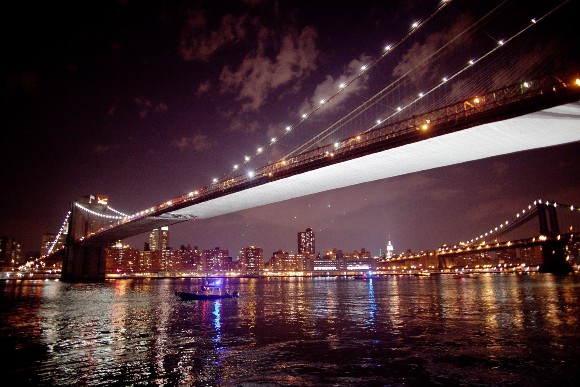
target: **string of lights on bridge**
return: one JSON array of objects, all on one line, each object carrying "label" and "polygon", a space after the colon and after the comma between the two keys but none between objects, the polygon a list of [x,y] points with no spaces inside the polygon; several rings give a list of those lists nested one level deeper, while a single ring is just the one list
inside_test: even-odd
[{"label": "string of lights on bridge", "polygon": [[[217,184],[222,180],[229,177],[235,172],[240,169],[240,165],[249,163],[253,158],[263,153],[265,149],[274,145],[283,137],[287,135],[311,117],[318,111],[328,105],[329,102],[347,89],[381,61],[396,48],[403,43],[442,10],[452,0],[442,0],[432,14],[425,19],[413,22],[410,31],[395,43],[385,46],[380,55],[368,64],[361,67],[359,73],[348,81],[339,84],[336,92],[326,99],[321,99],[320,104],[308,112],[302,114],[300,119],[296,124],[286,126],[284,131],[277,137],[272,137],[267,145],[257,147],[253,156],[245,155],[242,163],[235,164],[232,170],[220,178],[212,178],[212,184]],[[382,118],[377,119],[375,123],[363,132],[365,133],[376,128],[414,105],[424,97],[432,93],[496,51],[534,26],[568,2],[570,0],[566,0],[540,17],[531,19],[530,23],[510,37],[506,39],[497,40],[497,45],[493,48],[478,58],[469,60],[466,65],[450,76],[443,76],[439,83],[426,92],[419,92],[415,98],[407,104],[396,108],[392,113]],[[292,151],[287,157],[309,146],[312,142],[322,140],[334,133],[338,128],[329,132],[331,126]],[[255,171],[247,171],[248,176],[253,177]],[[423,129],[428,129],[429,122],[425,122]],[[368,99],[372,100],[385,89]],[[193,194],[197,195],[199,191],[195,190]],[[479,102],[476,97],[475,103]]]},{"label": "string of lights on bridge", "polygon": [[[487,237],[491,238],[500,231],[501,231],[511,223],[507,219],[506,221],[491,229],[487,232],[483,233],[478,236],[474,238],[468,239],[467,241],[459,242],[458,245],[463,246],[467,246],[473,244],[481,244],[485,245]],[[512,223],[516,221],[528,213],[536,208],[538,204],[544,204],[547,206],[553,206],[554,208],[561,207],[568,208],[572,211],[576,211],[580,212],[580,207],[578,206],[563,204],[559,204],[556,202],[543,201],[542,199],[538,199],[516,214],[514,219]],[[453,247],[457,249],[457,245]]]},{"label": "string of lights on bridge", "polygon": [[[76,202],[75,201],[74,205],[83,211],[95,216],[106,219],[114,220],[118,220],[123,219],[130,216],[109,206],[106,206],[106,209],[111,211],[119,215],[119,216],[110,215],[97,212],[87,208]],[[71,211],[68,211],[62,224],[51,245],[47,251],[47,254],[52,254],[56,245],[60,239],[62,234],[67,230],[68,224],[69,219],[71,215]]]},{"label": "string of lights on bridge", "polygon": [[[264,146],[258,146],[254,155],[252,156],[245,155],[242,164],[246,164],[250,162],[252,158],[262,154],[265,149],[274,145],[282,138],[290,133],[297,128],[311,117],[318,111],[328,105],[330,101],[345,91],[354,83],[362,77],[371,69],[374,67],[396,48],[402,44],[441,11],[452,0],[441,0],[434,12],[425,19],[414,21],[411,25],[409,32],[393,44],[386,45],[380,55],[368,64],[361,66],[359,73],[346,82],[341,82],[338,86],[337,91],[329,97],[325,99],[321,99],[319,105],[315,107],[308,112],[301,114],[299,121],[292,125],[287,125],[279,136],[275,136],[270,139],[268,144]],[[240,168],[240,164],[234,164],[233,169],[221,177],[223,179],[228,177]],[[221,179],[213,178],[212,183],[218,183]],[[253,175],[251,170],[248,175]]]},{"label": "string of lights on bridge", "polygon": [[[385,46],[380,56],[370,62],[370,64],[362,67],[359,73],[349,81],[340,84],[337,91],[329,98],[321,101],[320,105],[309,112],[303,114],[299,122],[294,125],[287,126],[284,132],[280,136],[272,138],[268,146],[272,146],[282,137],[288,134],[294,129],[311,117],[317,111],[327,105],[330,100],[331,100],[375,66],[398,46],[411,36],[436,15],[444,7],[452,1],[450,0],[442,0],[434,12],[423,21],[415,21],[411,26],[411,30],[396,43],[391,45]],[[467,64],[451,76],[446,76],[441,78],[441,82],[426,92],[420,92],[416,98],[406,105],[398,107],[390,116],[377,120],[375,124],[363,132],[365,133],[377,127],[396,115],[412,106],[422,98],[433,92],[485,58],[538,23],[569,1],[570,0],[566,0],[540,17],[531,19],[530,23],[509,38],[497,41],[497,45],[489,51],[478,58],[469,60]],[[154,207],[137,213],[127,217],[125,220],[129,220],[135,217],[145,216],[149,213],[154,211]],[[265,147],[258,147],[254,156],[245,156],[243,164],[250,162],[251,158],[263,154]],[[185,197],[192,198],[198,196],[206,187],[189,192]],[[240,168],[240,164],[235,164],[232,170],[222,177],[222,180]],[[172,199],[161,204],[160,207],[165,207],[174,204]],[[246,174],[251,178],[254,177],[255,171],[250,171]],[[428,129],[428,120],[421,126],[424,130]],[[220,183],[220,179],[214,177],[212,184]],[[530,85],[525,82],[522,85],[529,87]],[[473,103],[478,103],[477,96]]]},{"label": "string of lights on bridge", "polygon": [[[380,55],[367,65],[362,66],[358,74],[346,82],[340,83],[336,92],[328,98],[321,100],[320,104],[307,113],[302,114],[301,118],[296,124],[286,126],[284,131],[277,137],[272,137],[267,147],[272,146],[281,138],[291,132],[311,117],[318,111],[328,105],[329,102],[340,94],[374,67],[397,47],[403,43],[442,10],[452,0],[441,0],[436,9],[426,19],[413,22],[410,31],[395,43],[384,47]],[[443,77],[438,84],[426,92],[419,92],[417,97],[407,104],[396,108],[394,112],[384,118],[380,118],[370,127],[363,132],[365,133],[376,128],[401,112],[416,104],[419,100],[433,92],[485,58],[541,21],[570,0],[566,0],[539,18],[531,19],[531,23],[507,39],[497,41],[497,45],[489,51],[476,59],[469,60],[467,64],[452,75]],[[154,212],[155,207],[130,215],[125,214],[110,207],[107,208],[120,216],[107,215],[90,210],[75,202],[76,206],[93,215],[123,222],[129,221],[136,217],[146,216],[149,212]],[[51,253],[66,225],[70,216],[70,210],[49,251]],[[494,229],[471,240],[473,243],[489,235],[495,230],[503,229],[508,223],[507,221]],[[242,164],[247,164],[254,157],[263,153],[265,147],[259,146],[253,156],[245,156]],[[321,135],[326,134],[324,139],[333,133],[338,129],[328,133],[328,129],[313,137],[318,140]],[[233,170],[224,175],[222,179],[228,176],[240,168],[240,164],[235,164]],[[201,190],[195,190],[186,195],[191,198],[197,196]],[[171,199],[160,206],[168,206],[172,204]],[[368,99],[370,102],[385,89]],[[215,177],[211,183],[215,184],[221,180]],[[430,122],[426,122],[423,129],[427,129]],[[253,171],[248,171],[248,176],[253,177]],[[298,149],[305,146],[308,142],[298,147]]]},{"label": "string of lights on bridge", "polygon": [[[532,18],[529,23],[522,29],[507,39],[498,40],[496,46],[478,58],[469,60],[466,65],[450,76],[443,76],[440,82],[429,90],[425,92],[419,92],[415,98],[407,104],[402,106],[398,106],[390,115],[377,119],[375,123],[362,132],[366,133],[378,127],[407,109],[411,107],[425,97],[438,89],[493,53],[535,25],[569,1],[566,0],[539,18]],[[330,132],[331,126],[314,137],[301,146],[297,149],[302,149],[308,146],[308,144],[325,139],[337,131],[339,127]],[[424,60],[425,61],[433,57],[442,49],[451,43],[472,27],[470,27],[445,44],[442,48],[431,55]],[[373,96],[368,99],[368,101],[375,99],[386,89],[388,89],[392,84],[381,90]],[[427,120],[421,129],[427,130],[430,122]],[[406,76],[411,70],[393,82],[394,83],[398,82],[400,78]],[[473,101],[476,105],[480,102],[476,96]],[[523,82],[524,87],[529,87],[529,83]],[[360,106],[355,109],[354,110],[360,109]]]}]

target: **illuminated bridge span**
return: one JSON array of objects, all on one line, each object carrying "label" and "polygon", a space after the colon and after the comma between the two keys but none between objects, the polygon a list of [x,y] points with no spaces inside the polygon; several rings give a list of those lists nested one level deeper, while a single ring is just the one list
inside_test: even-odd
[{"label": "illuminated bridge span", "polygon": [[[457,47],[465,51],[473,47],[471,40],[461,41],[480,27],[482,20],[475,22],[437,50],[421,58],[396,80],[386,79],[389,63],[383,59],[413,45],[411,38],[449,5],[451,1],[442,1],[430,17],[413,24],[411,31],[394,44],[389,46],[345,82],[337,78],[337,91],[303,114],[299,122],[285,127],[282,134],[270,139],[268,146],[259,146],[253,156],[245,156],[243,163],[234,165],[233,170],[204,187],[127,216],[112,211],[106,203],[84,198],[74,203],[61,230],[67,230],[65,248],[52,250],[63,257],[63,280],[104,280],[104,248],[120,240],[158,228],[194,219],[204,219],[319,192],[499,155],[580,141],[580,71],[574,39],[568,39],[532,55],[528,55],[535,46],[526,46],[542,35],[540,31],[531,39],[522,39],[556,14],[565,15],[568,0],[523,25],[520,30],[479,53],[448,74],[434,79],[431,69],[443,67],[436,61],[456,59]],[[311,138],[298,140],[292,151],[282,158],[271,156],[277,162],[252,165],[271,148],[301,131]],[[365,102],[357,106],[344,102],[349,88],[365,81]],[[324,118],[334,122],[326,127],[321,121],[310,119],[332,103],[344,109],[334,115],[329,110]],[[422,91],[415,88],[423,80],[431,86]],[[499,10],[499,6],[491,10],[484,18]],[[240,165],[248,169],[241,174]],[[485,31],[486,43],[490,35]]]},{"label": "illuminated bridge span", "polygon": [[541,247],[544,262],[540,267],[540,271],[548,272],[565,273],[571,271],[571,263],[566,261],[570,258],[566,251],[566,246],[580,240],[580,208],[577,206],[538,199],[516,214],[513,220],[507,220],[491,228],[487,231],[466,241],[460,242],[453,246],[442,246],[437,253],[439,259],[447,259],[465,255],[482,254],[494,251],[523,249],[537,246]]},{"label": "illuminated bridge span", "polygon": [[580,103],[580,82],[574,73],[526,81],[526,85],[519,84],[513,85],[389,125],[381,126],[371,130],[262,167],[248,174],[243,174],[218,182],[126,217],[122,217],[118,221],[80,237],[75,242],[81,245],[106,245],[163,226],[194,219],[203,219],[324,191],[437,167],[508,153],[580,140]]},{"label": "illuminated bridge span", "polygon": [[[327,190],[442,166],[518,151],[580,140],[580,129],[578,125],[580,114],[580,81],[571,74],[564,76],[553,76],[507,87],[393,124],[380,127],[263,167],[250,174],[239,175],[176,198],[129,216],[110,215],[118,219],[112,223],[105,217],[107,225],[90,230],[87,219],[73,216],[70,229],[68,244],[95,262],[99,262],[102,248],[123,239],[161,227],[193,219],[203,219]],[[71,213],[106,213],[108,205],[95,203],[90,210],[75,201]]]}]

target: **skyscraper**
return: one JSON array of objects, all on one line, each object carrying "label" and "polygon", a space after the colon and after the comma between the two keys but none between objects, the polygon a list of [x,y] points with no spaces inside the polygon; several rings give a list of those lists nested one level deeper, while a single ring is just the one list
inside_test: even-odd
[{"label": "skyscraper", "polygon": [[304,232],[298,232],[298,254],[315,254],[315,239],[314,232],[311,228],[307,228]]},{"label": "skyscraper", "polygon": [[389,235],[388,245],[387,243],[386,252],[386,258],[389,259],[393,258],[394,249],[393,245],[392,245],[390,240],[390,236]]}]

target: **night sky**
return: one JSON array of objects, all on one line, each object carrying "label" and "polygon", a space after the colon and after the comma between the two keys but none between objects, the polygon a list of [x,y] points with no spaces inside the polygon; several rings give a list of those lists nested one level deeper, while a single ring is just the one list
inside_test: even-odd
[{"label": "night sky", "polygon": [[[414,21],[426,19],[438,7],[438,1],[123,1],[11,2],[3,6],[1,27],[3,55],[2,75],[0,233],[18,239],[24,251],[39,250],[42,234],[58,231],[72,201],[89,194],[106,193],[113,208],[131,214],[210,184],[213,177],[221,177],[288,125],[295,124],[333,85],[354,75],[354,67],[380,55],[385,45],[405,37]],[[323,193],[209,219],[179,224],[170,228],[170,245],[175,248],[188,244],[204,249],[222,247],[235,256],[242,246],[261,246],[267,259],[275,250],[296,251],[297,233],[311,226],[315,231],[317,252],[329,249],[384,251],[389,235],[397,252],[426,250],[468,239],[503,221],[540,197],[580,206],[580,142],[440,168]],[[466,42],[457,43],[458,52],[480,54],[489,43],[520,30],[526,21],[545,13],[558,3],[537,7],[515,1],[474,2],[454,0],[381,65],[385,77],[396,78],[426,50],[437,50],[468,25],[476,26]],[[565,33],[578,6],[564,0],[563,6],[537,25],[552,43],[578,39]],[[316,118],[321,121],[363,101],[371,90],[364,77]],[[274,161],[288,149],[310,138],[307,130],[255,158],[258,165]],[[430,66],[426,79],[455,71],[457,54]],[[129,239],[130,246],[142,249],[146,234]],[[518,38],[536,45],[532,35]],[[546,49],[539,41],[535,49]],[[493,15],[482,18],[497,6]]]}]

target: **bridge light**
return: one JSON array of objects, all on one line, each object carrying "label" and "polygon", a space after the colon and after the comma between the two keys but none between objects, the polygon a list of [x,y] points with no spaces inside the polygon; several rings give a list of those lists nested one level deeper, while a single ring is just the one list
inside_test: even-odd
[{"label": "bridge light", "polygon": [[392,47],[390,46],[392,45],[387,45],[386,47],[385,45],[384,51],[390,51]]},{"label": "bridge light", "polygon": [[360,141],[361,140],[361,136],[359,135],[357,135],[356,138],[356,140]]},{"label": "bridge light", "polygon": [[255,174],[254,171],[250,171],[249,170],[248,175],[250,178],[254,177]]},{"label": "bridge light", "polygon": [[263,150],[262,146],[261,148],[260,146],[257,150],[257,153],[261,153]]},{"label": "bridge light", "polygon": [[377,119],[376,122],[377,124],[381,124],[381,119]]},{"label": "bridge light", "polygon": [[418,95],[420,98],[424,96],[424,95],[421,91]]},{"label": "bridge light", "polygon": [[244,158],[246,162],[250,161],[250,157],[249,156],[245,156]]},{"label": "bridge light", "polygon": [[448,78],[447,77],[443,77],[442,80],[443,82],[447,82],[448,80]]},{"label": "bridge light", "polygon": [[363,72],[367,70],[367,66],[365,65],[364,64],[361,68],[361,72],[362,70]]},{"label": "bridge light", "polygon": [[575,80],[575,84],[578,86],[580,86],[580,78],[576,78]]},{"label": "bridge light", "polygon": [[530,84],[526,81],[522,83],[523,87],[528,88],[530,87]]},{"label": "bridge light", "polygon": [[199,191],[195,190],[197,191],[194,191],[194,194],[197,195],[199,194]]},{"label": "bridge light", "polygon": [[214,182],[212,183],[217,183],[219,180],[216,178],[215,177],[212,181]]},{"label": "bridge light", "polygon": [[287,126],[286,129],[286,131],[291,131],[292,127],[291,126]]},{"label": "bridge light", "polygon": [[302,113],[302,118],[307,118],[308,115],[305,113],[303,115]]},{"label": "bridge light", "polygon": [[531,21],[532,24],[535,24],[536,23],[536,19],[534,18],[532,18]]},{"label": "bridge light", "polygon": [[473,101],[475,104],[479,104],[480,103],[480,99],[477,97],[476,96],[473,100]]},{"label": "bridge light", "polygon": [[323,99],[320,100],[320,105],[323,105],[327,102]]},{"label": "bridge light", "polygon": [[271,139],[271,143],[275,143],[277,140],[277,138],[275,137]]},{"label": "bridge light", "polygon": [[474,60],[469,60],[468,64],[469,62],[469,65],[473,65],[475,63]]},{"label": "bridge light", "polygon": [[344,89],[346,86],[346,84],[345,83],[341,83],[339,86],[340,89]]},{"label": "bridge light", "polygon": [[401,107],[397,107],[397,111],[401,111],[403,109]]},{"label": "bridge light", "polygon": [[414,22],[411,26],[412,29],[416,29],[419,25],[419,22]]},{"label": "bridge light", "polygon": [[336,149],[339,148],[340,145],[339,142],[335,142],[334,144],[334,148]]},{"label": "bridge light", "polygon": [[233,167],[234,170],[237,170],[239,167],[238,163],[237,165],[236,163]]}]

